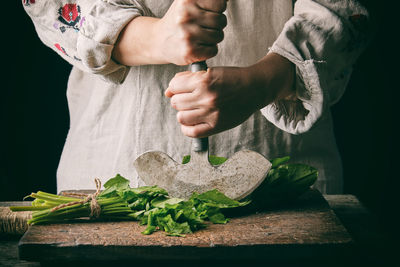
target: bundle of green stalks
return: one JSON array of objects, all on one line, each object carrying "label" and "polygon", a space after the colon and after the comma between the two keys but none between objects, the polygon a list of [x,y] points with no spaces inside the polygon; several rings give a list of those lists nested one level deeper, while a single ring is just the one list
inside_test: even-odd
[{"label": "bundle of green stalks", "polygon": [[[76,218],[90,217],[91,211],[91,206],[90,202],[83,203],[84,199],[80,198],[58,195],[39,191],[26,196],[36,199],[32,202],[32,206],[14,206],[9,208],[13,211],[33,211],[32,218],[27,221],[29,225],[45,223],[59,222]],[[100,207],[101,211],[99,218],[132,219],[132,210],[128,207],[128,203],[119,197],[112,197],[110,198],[100,198],[96,201]],[[63,206],[61,205],[73,203],[76,204]]]}]

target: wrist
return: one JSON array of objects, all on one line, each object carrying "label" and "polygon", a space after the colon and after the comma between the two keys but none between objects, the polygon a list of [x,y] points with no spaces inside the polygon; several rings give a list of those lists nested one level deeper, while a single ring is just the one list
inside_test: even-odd
[{"label": "wrist", "polygon": [[158,26],[159,18],[147,17],[142,16],[136,18],[129,22],[121,32],[112,52],[112,58],[121,64],[129,66],[133,66],[153,64],[165,64],[166,62],[162,58],[160,54],[159,43],[157,39],[159,27]]},{"label": "wrist", "polygon": [[270,53],[253,65],[248,67],[250,86],[256,90],[257,90],[260,98],[260,104],[261,108],[275,101],[286,98],[291,97],[295,94],[294,83],[295,85],[295,65],[285,58],[275,53]]}]

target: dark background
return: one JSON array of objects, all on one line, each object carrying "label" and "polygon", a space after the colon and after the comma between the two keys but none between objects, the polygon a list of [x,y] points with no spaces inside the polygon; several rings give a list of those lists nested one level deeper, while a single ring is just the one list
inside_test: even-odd
[{"label": "dark background", "polygon": [[[0,147],[0,200],[20,200],[30,192],[40,190],[54,193],[56,189],[56,169],[69,126],[68,109],[65,94],[70,65],[64,61],[54,52],[41,43],[28,16],[24,12],[20,1],[7,1],[2,22],[2,40],[1,44],[2,60],[1,80]],[[334,118],[337,141],[343,159],[345,183],[345,193],[356,195],[377,217],[385,230],[391,233],[398,232],[395,217],[398,212],[398,193],[397,152],[398,142],[395,137],[394,125],[399,121],[397,99],[399,87],[397,81],[398,67],[394,65],[397,45],[393,38],[399,31],[395,22],[396,17],[390,14],[394,7],[386,4],[394,1],[369,1],[365,4],[372,6],[371,12],[377,22],[377,31],[374,39],[357,63],[347,90],[341,101],[332,108]]]}]

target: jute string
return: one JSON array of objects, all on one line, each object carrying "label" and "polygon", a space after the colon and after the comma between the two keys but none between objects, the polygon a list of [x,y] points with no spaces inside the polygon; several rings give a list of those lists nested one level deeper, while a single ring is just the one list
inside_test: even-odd
[{"label": "jute string", "polygon": [[95,178],[96,190],[96,192],[92,194],[72,193],[64,193],[62,194],[66,196],[77,197],[82,197],[84,198],[80,201],[70,202],[69,203],[61,204],[55,207],[51,210],[53,212],[62,208],[79,204],[83,205],[84,204],[88,202],[90,202],[90,210],[91,208],[90,217],[93,218],[97,218],[99,217],[101,212],[101,208],[97,201],[97,197],[100,193],[101,187],[101,181],[97,178]]}]

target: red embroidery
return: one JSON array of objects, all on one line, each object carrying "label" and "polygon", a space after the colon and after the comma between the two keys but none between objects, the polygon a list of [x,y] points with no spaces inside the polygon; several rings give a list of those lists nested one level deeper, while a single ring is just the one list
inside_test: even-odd
[{"label": "red embroidery", "polygon": [[[72,58],[68,55],[66,51],[59,43],[55,43],[54,45],[57,49],[58,50],[62,53],[68,57]],[[81,59],[75,56],[72,57],[74,59],[77,61],[81,61]]]},{"label": "red embroidery", "polygon": [[55,46],[57,49],[65,55],[68,56],[68,55],[63,47],[58,43],[56,43]]},{"label": "red embroidery", "polygon": [[68,25],[73,26],[80,20],[80,8],[78,5],[74,4],[65,4],[61,9],[60,7],[59,13],[60,15],[59,20]]},{"label": "red embroidery", "polygon": [[62,26],[61,25],[60,30],[63,34],[66,30],[66,27],[72,28],[77,31],[79,31],[79,26],[82,26],[77,23],[81,20],[81,13],[80,6],[76,4],[65,4],[63,7],[59,8],[58,12],[59,14],[58,21],[59,21],[67,26]]},{"label": "red embroidery", "polygon": [[35,3],[35,0],[23,0],[23,4],[26,6],[28,6]]}]

